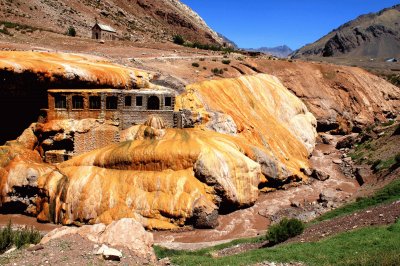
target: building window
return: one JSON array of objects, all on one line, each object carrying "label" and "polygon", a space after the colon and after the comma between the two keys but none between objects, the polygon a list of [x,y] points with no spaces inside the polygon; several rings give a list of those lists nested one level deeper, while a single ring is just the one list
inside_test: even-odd
[{"label": "building window", "polygon": [[90,96],[89,99],[89,108],[92,109],[101,109],[101,97],[99,96]]},{"label": "building window", "polygon": [[55,108],[60,109],[65,109],[67,108],[66,103],[66,96],[63,96],[57,95],[53,98],[55,98]]},{"label": "building window", "polygon": [[125,107],[130,107],[132,104],[132,100],[131,96],[125,96]]},{"label": "building window", "polygon": [[72,108],[75,109],[83,109],[84,107],[84,101],[83,96],[73,96],[72,99]]},{"label": "building window", "polygon": [[147,105],[147,110],[159,110],[160,108],[160,101],[158,97],[156,96],[151,96],[148,98]]},{"label": "building window", "polygon": [[141,96],[136,96],[136,106],[143,106],[143,97]]},{"label": "building window", "polygon": [[118,105],[118,97],[114,96],[110,96],[106,98],[106,109],[110,110],[114,110],[117,109]]},{"label": "building window", "polygon": [[165,97],[165,106],[170,107],[172,106],[172,98],[170,97]]}]

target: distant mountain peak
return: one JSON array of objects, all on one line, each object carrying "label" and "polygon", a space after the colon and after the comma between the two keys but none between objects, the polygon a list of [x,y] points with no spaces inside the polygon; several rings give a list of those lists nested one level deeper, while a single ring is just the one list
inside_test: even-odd
[{"label": "distant mountain peak", "polygon": [[264,53],[279,57],[284,58],[289,56],[293,51],[291,48],[286,45],[279,45],[281,46],[271,47],[267,47],[253,48],[245,49],[245,50],[261,52]]}]

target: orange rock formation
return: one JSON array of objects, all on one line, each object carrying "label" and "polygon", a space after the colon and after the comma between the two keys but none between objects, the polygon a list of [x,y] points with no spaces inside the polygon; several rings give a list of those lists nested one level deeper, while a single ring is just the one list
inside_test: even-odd
[{"label": "orange rock formation", "polygon": [[94,84],[99,87],[109,86],[114,88],[149,87],[149,82],[152,78],[152,75],[146,72],[132,68],[125,67],[110,63],[101,58],[85,55],[58,53],[34,52],[12,52],[2,51],[0,54],[0,70],[5,70],[20,73],[27,71],[52,81],[67,80],[79,81]]},{"label": "orange rock formation", "polygon": [[[195,129],[162,129],[162,126],[134,126],[121,134],[127,141],[90,152],[58,165],[56,170],[40,178],[39,187],[46,195],[39,203],[39,220],[66,224],[109,222],[125,217],[130,217],[139,221],[148,228],[168,229],[185,224],[190,217],[193,223],[201,227],[211,227],[216,225],[217,212],[221,208],[241,208],[254,204],[258,197],[260,183],[268,184],[268,179],[283,183],[292,180],[300,180],[304,177],[299,169],[308,167],[308,156],[313,147],[315,139],[315,119],[298,99],[284,88],[276,78],[266,75],[258,75],[236,79],[206,82],[189,86],[186,94],[182,95],[176,108],[189,108],[197,112],[201,118]],[[218,133],[208,129],[223,129],[226,121],[238,129],[230,135]],[[163,124],[155,118],[151,118],[147,125]],[[219,127],[212,127],[216,116],[224,118],[218,121]]]}]

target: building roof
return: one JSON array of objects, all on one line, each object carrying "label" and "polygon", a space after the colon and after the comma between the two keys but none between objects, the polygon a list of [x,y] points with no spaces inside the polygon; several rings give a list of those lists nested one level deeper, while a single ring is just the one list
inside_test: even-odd
[{"label": "building roof", "polygon": [[117,31],[110,26],[98,23],[97,23],[93,26],[94,28],[97,24],[100,28],[100,29],[105,31],[117,33],[115,32]]}]

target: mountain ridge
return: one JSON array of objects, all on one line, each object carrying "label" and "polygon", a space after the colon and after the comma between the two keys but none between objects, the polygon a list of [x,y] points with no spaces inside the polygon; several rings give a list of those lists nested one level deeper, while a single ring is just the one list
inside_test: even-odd
[{"label": "mountain ridge", "polygon": [[396,5],[374,13],[364,14],[344,24],[333,30],[315,42],[304,46],[293,53],[293,58],[320,57],[335,57],[343,55],[358,57],[372,57],[376,58],[395,57],[400,56],[400,5]]}]

